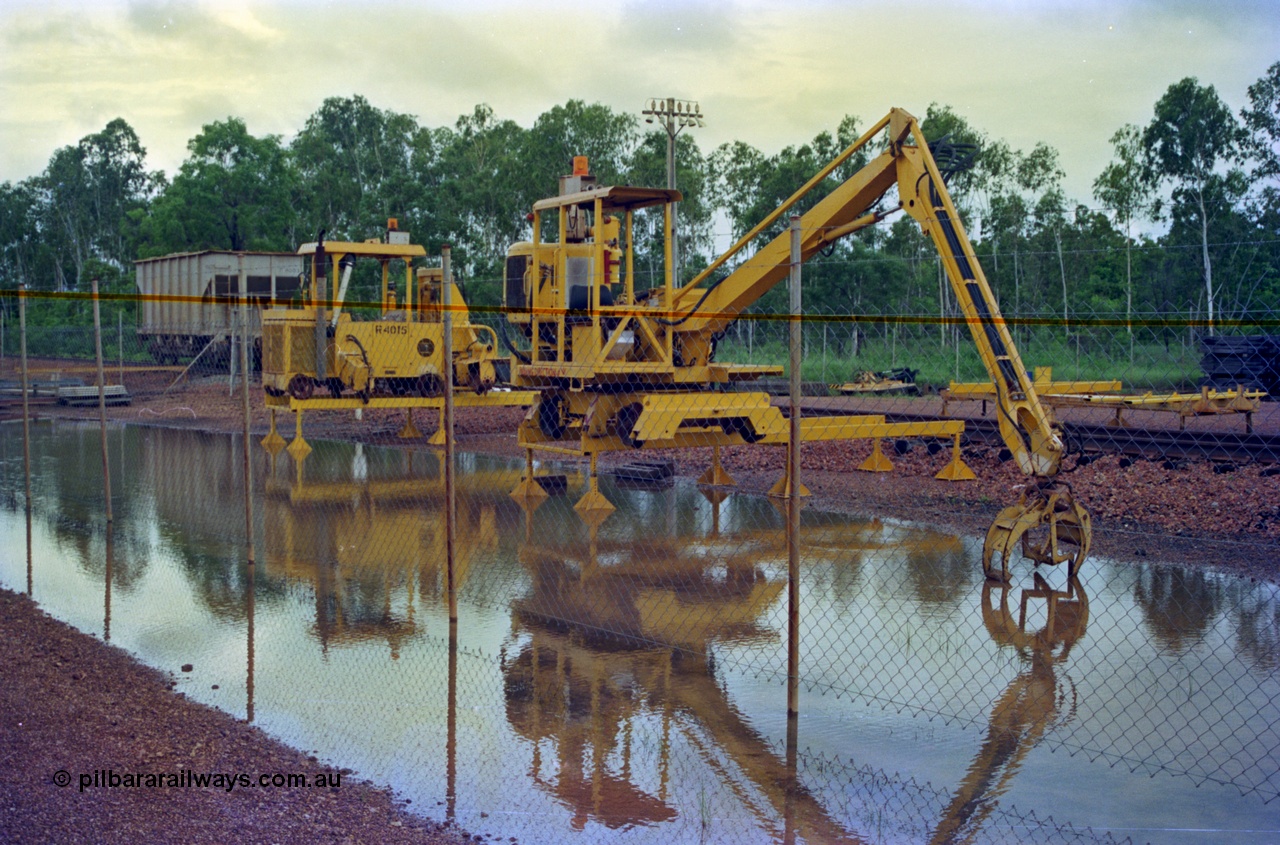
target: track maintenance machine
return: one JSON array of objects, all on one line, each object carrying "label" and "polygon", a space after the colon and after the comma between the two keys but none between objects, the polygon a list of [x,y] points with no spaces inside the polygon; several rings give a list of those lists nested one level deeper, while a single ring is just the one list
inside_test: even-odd
[{"label": "track maintenance machine", "polygon": [[[1065,452],[1061,430],[1037,396],[947,190],[944,175],[916,119],[904,110],[893,109],[688,284],[677,287],[672,273],[672,205],[681,198],[677,190],[596,186],[583,161],[575,161],[574,176],[562,177],[560,195],[534,203],[531,241],[513,245],[506,261],[504,299],[509,323],[524,340],[523,350],[503,332],[512,360],[512,384],[541,392],[519,430],[519,441],[526,448],[591,456],[592,486],[580,505],[609,507],[595,487],[595,453],[619,449],[787,442],[789,426],[765,393],[726,392],[727,385],[781,372],[779,368],[718,363],[715,358],[716,341],[744,310],[790,273],[789,232],[784,232],[730,270],[727,263],[864,147],[883,135],[883,150],[801,216],[801,261],[838,240],[904,210],[934,242],[996,391],[1000,432],[1022,472],[1033,477],[1018,503],[1002,510],[986,536],[983,565],[988,578],[1009,580],[1008,559],[1017,545],[1037,564],[1067,563],[1072,575],[1089,551],[1091,520],[1066,483],[1055,479]],[[894,425],[880,416],[802,419],[803,439],[871,438],[944,433],[942,428],[906,431],[907,426],[943,426],[956,421]],[[665,271],[661,286],[640,289],[635,268],[634,213],[653,206],[663,208]],[[946,473],[969,472],[958,459],[959,431],[954,432],[957,453]],[[533,494],[531,450],[528,476],[515,493]],[[544,219],[557,238],[543,242]]]},{"label": "track maintenance machine", "polygon": [[[481,395],[496,384],[498,368],[507,363],[496,354],[497,338],[491,327],[469,323],[460,291],[451,281],[455,339],[453,362],[443,361],[441,306],[443,277],[441,268],[413,267],[413,259],[427,256],[423,246],[409,243],[408,233],[399,231],[393,218],[384,237],[363,242],[326,242],[322,239],[301,246],[298,254],[311,257],[308,304],[302,308],[270,309],[264,313],[264,391],[270,396],[308,400],[320,387],[336,398],[349,393],[365,401],[375,395],[401,395],[438,396],[448,383],[468,386]],[[361,258],[374,259],[381,265],[382,294],[380,319],[359,322],[343,310],[354,265]],[[404,265],[403,292],[398,296],[389,264],[397,260]],[[329,299],[330,272],[336,296]]]},{"label": "track maintenance machine", "polygon": [[[323,230],[316,242],[304,244],[297,252],[311,258],[304,305],[263,311],[263,383],[267,407],[273,410],[271,444],[283,443],[275,432],[274,410],[291,410],[298,414],[298,450],[307,451],[301,436],[301,411],[364,408],[404,408],[409,415],[402,436],[417,436],[410,410],[415,407],[440,407],[444,390],[458,390],[457,404],[526,405],[533,402],[533,393],[490,392],[495,385],[508,379],[509,360],[498,353],[498,339],[492,327],[471,323],[459,286],[450,279],[449,310],[452,315],[452,360],[445,361],[444,268],[413,265],[427,255],[424,247],[413,243],[392,218],[383,237],[361,242],[324,241]],[[353,270],[358,260],[377,260],[381,269],[380,314],[374,319],[356,319],[344,308]],[[393,264],[403,264],[403,280],[398,283],[392,271]]]}]

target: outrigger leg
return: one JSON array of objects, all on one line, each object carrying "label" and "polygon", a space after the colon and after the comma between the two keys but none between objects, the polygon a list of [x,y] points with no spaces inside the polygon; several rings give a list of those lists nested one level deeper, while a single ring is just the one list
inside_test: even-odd
[{"label": "outrigger leg", "polygon": [[405,421],[397,435],[400,439],[415,439],[423,437],[421,433],[414,423],[413,414],[413,408],[405,408]]},{"label": "outrigger leg", "polygon": [[526,469],[523,477],[519,484],[511,491],[510,496],[518,500],[527,501],[540,501],[547,498],[547,493],[540,483],[536,480],[533,459],[533,450],[526,447]]},{"label": "outrigger leg", "polygon": [[313,450],[303,437],[302,426],[303,428],[303,413],[300,407],[295,412],[296,419],[295,428],[295,439],[288,445],[287,450],[293,459],[299,462],[306,458],[310,453]]},{"label": "outrigger leg", "polygon": [[590,459],[588,485],[588,490],[575,505],[574,509],[585,519],[595,515],[602,521],[603,517],[613,512],[615,508],[598,488],[597,461],[597,453],[591,452]]},{"label": "outrigger leg", "polygon": [[714,486],[735,486],[736,482],[728,472],[722,466],[720,454],[720,445],[713,445],[713,453],[712,464],[699,478],[697,483],[701,485]]},{"label": "outrigger leg", "polygon": [[934,476],[937,480],[958,481],[975,480],[977,475],[963,462],[960,442],[961,434],[955,434],[952,449],[952,458],[946,467]]},{"label": "outrigger leg", "polygon": [[286,447],[286,442],[277,430],[276,409],[271,407],[269,414],[270,416],[270,428],[268,433],[261,441],[261,445],[274,457]]}]

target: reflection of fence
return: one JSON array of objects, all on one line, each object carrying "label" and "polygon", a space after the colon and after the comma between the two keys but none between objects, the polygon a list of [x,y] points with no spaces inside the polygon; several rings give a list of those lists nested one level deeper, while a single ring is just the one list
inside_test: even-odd
[{"label": "reflection of fence", "polygon": [[[832,514],[810,506],[796,534],[765,496],[734,495],[690,484],[710,458],[692,449],[676,455],[676,484],[605,485],[617,512],[601,521],[581,520],[568,504],[575,496],[517,503],[507,494],[521,477],[521,464],[461,454],[454,506],[458,542],[451,547],[442,520],[447,509],[441,456],[419,451],[324,443],[303,463],[255,450],[248,476],[238,441],[196,433],[113,431],[109,445],[126,487],[120,496],[117,549],[127,558],[107,573],[123,590],[143,590],[159,534],[201,606],[224,621],[302,607],[306,642],[325,655],[337,699],[357,699],[368,709],[338,714],[327,751],[432,799],[467,828],[531,841],[601,840],[653,826],[654,840],[758,841],[1060,842],[1123,839],[1090,811],[1092,789],[1122,791],[1157,774],[1155,812],[1142,818],[1194,820],[1197,802],[1252,810],[1259,827],[1280,795],[1280,597],[1275,588],[1204,569],[1087,562],[1079,582],[1015,567],[1015,583],[1004,586],[983,582],[974,540],[950,530],[917,528],[914,481],[882,497],[880,519]],[[835,384],[854,372],[898,368],[922,369],[921,384],[977,379],[977,355],[957,340],[954,324],[820,316],[805,320],[806,378]],[[1021,326],[1024,361],[1054,368],[1055,379],[1119,379],[1127,392],[1191,386],[1200,378],[1195,345],[1175,343],[1166,355],[1155,324],[1130,363],[1128,344],[1098,338],[1099,324],[1064,342],[1058,327]],[[59,531],[66,554],[98,559],[96,441],[82,430],[35,436],[39,513]],[[1267,555],[1268,525],[1280,524],[1273,471],[1244,465],[1262,498],[1224,501],[1223,509],[1253,508],[1258,530],[1232,536],[1216,548]],[[28,327],[28,351],[59,360],[35,365],[93,382],[81,329]],[[773,319],[744,319],[721,340],[719,354],[756,363],[784,363]],[[793,735],[779,687],[788,677],[788,588],[794,583],[801,599],[798,681],[804,694]],[[146,353],[137,335],[104,333],[107,375]],[[299,690],[296,700],[257,700],[259,718],[291,725],[289,713],[325,710]],[[367,746],[381,723],[412,738],[415,765]],[[876,413],[914,415],[941,404],[935,396],[875,395]],[[245,491],[256,503],[257,570],[243,569]],[[506,786],[488,791],[471,781],[484,769],[499,771]],[[2,477],[6,502],[21,500],[21,480],[13,470]],[[462,608],[450,639],[445,596],[452,587]],[[3,339],[6,376],[18,347],[11,319]],[[823,472],[851,472],[851,459],[833,449]],[[825,494],[844,509],[872,507],[854,494]],[[1104,519],[1098,533],[1152,541]],[[749,471],[760,452],[734,446],[737,466]],[[417,735],[418,719],[444,721],[440,735]],[[788,573],[788,539],[797,540],[802,568]],[[412,699],[379,697],[392,681]],[[1198,802],[1185,797],[1197,786],[1215,791]],[[908,445],[893,458],[927,460]],[[404,774],[399,767],[432,770],[439,776]],[[1053,807],[1029,802],[1055,791]],[[1238,425],[1222,436],[1244,442]],[[274,646],[259,639],[259,660]]]}]

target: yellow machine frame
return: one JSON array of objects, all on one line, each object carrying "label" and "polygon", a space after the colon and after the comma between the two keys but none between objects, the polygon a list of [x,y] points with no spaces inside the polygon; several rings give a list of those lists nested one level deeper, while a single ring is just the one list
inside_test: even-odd
[{"label": "yellow machine frame", "polygon": [[[1179,418],[1179,429],[1185,428],[1187,418],[1208,415],[1245,414],[1245,433],[1252,433],[1252,414],[1259,410],[1261,401],[1268,393],[1260,390],[1247,390],[1240,384],[1233,390],[1220,391],[1203,385],[1198,393],[1181,393],[1155,394],[1149,391],[1141,394],[1124,394],[1122,382],[1114,380],[1053,381],[1051,367],[1036,367],[1034,381],[1041,400],[1052,407],[1104,408],[1115,412],[1110,425],[1121,427],[1126,424],[1122,415],[1127,410],[1176,413]],[[991,383],[953,383],[941,392],[943,416],[947,415],[949,403],[960,401],[981,401],[984,416],[987,402],[995,398],[995,386]]]},{"label": "yellow machine frame", "polygon": [[[384,239],[354,242],[319,241],[302,245],[298,254],[312,257],[307,306],[293,309],[274,308],[263,312],[263,382],[267,406],[273,410],[271,430],[263,444],[272,449],[284,446],[276,430],[275,409],[296,412],[298,432],[291,450],[302,456],[309,450],[300,432],[303,410],[339,410],[371,407],[407,409],[402,437],[419,437],[412,419],[412,408],[441,408],[445,388],[468,387],[476,396],[464,405],[525,406],[535,401],[532,392],[491,391],[508,362],[497,353],[497,336],[490,327],[471,323],[461,291],[451,282],[452,362],[444,361],[443,268],[414,267],[413,260],[427,257],[425,247],[410,242],[391,219]],[[374,320],[354,320],[343,309],[352,264],[359,259],[376,259],[381,265],[380,316]],[[389,268],[392,261],[404,261],[404,278],[397,284]],[[328,391],[328,397],[314,396],[318,388]]]},{"label": "yellow machine frame", "polygon": [[[672,204],[681,198],[677,191],[626,187],[596,187],[583,170],[562,182],[561,195],[534,204],[532,240],[509,250],[504,296],[510,322],[523,332],[530,346],[528,353],[513,351],[513,384],[542,391],[519,431],[522,446],[591,455],[618,448],[659,448],[671,445],[725,445],[786,440],[784,418],[763,394],[720,393],[727,384],[780,372],[779,368],[719,364],[714,361],[715,340],[750,305],[788,275],[791,264],[790,235],[784,232],[716,281],[711,277],[854,155],[884,133],[885,149],[801,216],[801,260],[901,209],[913,217],[934,243],[995,390],[1000,432],[1023,473],[1046,481],[1059,472],[1065,441],[1021,361],[917,119],[902,109],[893,109],[687,285],[676,288],[672,268]],[[1039,563],[1069,562],[1072,574],[1087,552],[1091,536],[1089,517],[1062,482],[1038,484],[991,529],[983,556],[987,575],[1008,580],[1008,556],[1033,528],[1047,531],[1045,542],[1023,543],[1023,551]],[[633,246],[634,211],[662,205],[665,263],[662,287],[636,291]],[[868,422],[864,417],[817,421],[823,429],[805,439],[845,438]],[[559,240],[542,244],[543,217],[555,213]],[[593,486],[581,506],[608,508]],[[899,204],[885,211],[875,207],[895,187]],[[525,483],[516,493],[534,493],[534,485]]]},{"label": "yellow machine frame", "polygon": [[[312,256],[308,308],[269,310],[264,313],[264,389],[272,398],[310,399],[316,388],[325,388],[336,398],[349,391],[365,401],[375,393],[439,396],[446,383],[463,384],[482,394],[496,383],[497,337],[490,327],[471,324],[460,292],[454,283],[451,293],[455,308],[453,337],[455,354],[452,366],[443,361],[442,272],[439,268],[417,268],[416,275],[412,260],[427,256],[424,247],[407,243],[374,240],[361,243],[320,241],[302,245],[298,254]],[[382,286],[380,319],[356,322],[343,309],[350,269],[358,258],[373,258],[381,264]],[[404,261],[403,302],[397,303],[396,285],[390,280],[389,263],[394,260]],[[335,297],[329,297],[330,284],[338,289]],[[332,264],[332,278],[324,266]]]}]

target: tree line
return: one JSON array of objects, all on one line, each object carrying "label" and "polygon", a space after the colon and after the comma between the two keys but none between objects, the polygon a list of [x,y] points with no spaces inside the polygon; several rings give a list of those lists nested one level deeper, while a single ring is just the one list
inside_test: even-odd
[{"label": "tree line", "polygon": [[[188,155],[173,178],[147,169],[145,149],[133,128],[122,118],[54,153],[41,175],[0,185],[0,288],[84,292],[95,277],[109,290],[131,292],[134,259],[207,249],[292,251],[324,230],[329,240],[361,240],[378,235],[392,216],[433,254],[448,242],[470,302],[482,306],[499,304],[502,261],[509,244],[530,237],[527,214],[536,200],[552,194],[574,155],[587,155],[601,184],[666,185],[666,133],[645,131],[636,116],[574,99],[549,109],[526,129],[481,104],[450,127],[423,127],[413,116],[377,108],[359,95],[327,99],[288,143],[279,135],[253,136],[237,116],[210,123],[188,142]],[[1094,180],[1091,198],[1068,198],[1058,151],[1045,141],[1023,151],[975,126],[946,105],[931,104],[921,122],[927,138],[968,152],[969,167],[953,176],[951,188],[984,267],[1008,314],[1066,321],[1100,315],[1132,322],[1160,315],[1180,314],[1206,327],[1274,321],[1280,298],[1280,71],[1278,61],[1246,91],[1247,104],[1237,115],[1212,87],[1190,77],[1169,85],[1146,124],[1119,126],[1112,137],[1113,159]],[[688,132],[677,136],[681,273],[687,278],[711,262],[717,242],[746,232],[860,134],[860,120],[848,115],[832,130],[769,155],[744,142],[727,143],[704,153]],[[905,216],[884,227],[864,229],[806,267],[806,307],[819,313],[925,315],[954,313],[933,249]],[[74,323],[84,308],[73,301],[52,317]],[[757,307],[783,309],[784,294],[774,290]],[[863,162],[854,160],[828,178],[833,187]],[[643,249],[656,233],[641,230],[636,241]]]}]

